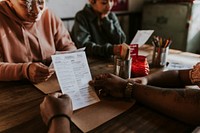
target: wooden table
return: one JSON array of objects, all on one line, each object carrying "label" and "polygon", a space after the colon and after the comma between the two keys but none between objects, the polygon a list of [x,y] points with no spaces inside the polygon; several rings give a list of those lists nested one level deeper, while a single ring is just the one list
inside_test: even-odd
[{"label": "wooden table", "polygon": [[[46,126],[44,124],[41,118],[40,113],[39,106],[45,96],[42,92],[35,88],[32,84],[27,81],[20,81],[16,82],[0,82],[0,133],[42,133],[47,132]],[[124,113],[98,127],[90,132],[91,133],[142,133],[144,132],[153,133],[157,132],[162,133],[187,133],[192,132],[196,127],[189,125],[168,117],[153,110],[143,105],[136,103],[133,107]],[[91,59],[89,62],[92,75],[95,75],[104,72],[108,72],[112,71],[112,62],[109,60],[99,60]],[[81,131],[72,123],[71,128],[72,133],[81,133]]]}]

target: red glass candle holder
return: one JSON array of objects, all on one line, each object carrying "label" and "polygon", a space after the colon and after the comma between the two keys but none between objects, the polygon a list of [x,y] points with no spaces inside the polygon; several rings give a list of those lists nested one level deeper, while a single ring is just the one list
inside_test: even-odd
[{"label": "red glass candle holder", "polygon": [[149,64],[148,64],[146,56],[139,55],[137,56],[133,56],[132,59],[131,73],[131,77],[140,77],[145,76],[149,74]]}]

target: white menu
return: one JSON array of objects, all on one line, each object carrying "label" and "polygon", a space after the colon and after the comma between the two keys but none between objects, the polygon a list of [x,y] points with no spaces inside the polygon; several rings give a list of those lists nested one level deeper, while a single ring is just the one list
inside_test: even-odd
[{"label": "white menu", "polygon": [[95,90],[88,85],[88,82],[92,79],[91,75],[86,56],[84,51],[77,51],[77,52],[62,54],[52,55],[52,59],[54,68],[56,72],[57,77],[62,93],[67,94],[71,97],[73,106],[73,110],[76,110],[82,108],[100,101],[95,91]]},{"label": "white menu", "polygon": [[146,43],[146,42],[150,37],[154,31],[155,30],[138,30],[136,34],[130,44],[138,44],[139,46],[139,47]]}]

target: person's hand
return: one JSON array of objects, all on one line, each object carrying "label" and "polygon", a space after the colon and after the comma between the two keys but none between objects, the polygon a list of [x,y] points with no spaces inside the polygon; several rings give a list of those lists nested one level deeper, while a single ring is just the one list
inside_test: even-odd
[{"label": "person's hand", "polygon": [[129,80],[143,85],[147,85],[148,83],[148,79],[145,77],[135,77],[137,78],[132,78]]},{"label": "person's hand", "polygon": [[47,81],[51,76],[54,72],[54,69],[50,69],[50,68],[41,63],[31,63],[29,67],[28,68],[27,72],[29,76],[29,80],[34,83],[38,83],[40,82]]},{"label": "person's hand", "polygon": [[96,78],[88,83],[91,85],[91,86],[99,88],[106,93],[109,94],[114,97],[122,98],[124,96],[124,92],[127,82],[127,80],[121,78],[113,74],[107,73],[106,74],[102,74],[95,77]]},{"label": "person's hand", "polygon": [[129,45],[128,45],[124,43],[123,44],[119,44],[114,46],[114,55],[118,55],[119,56],[124,60],[124,59],[128,59],[130,55],[130,49]]},{"label": "person's hand", "polygon": [[107,13],[102,13],[101,15],[101,19],[105,18],[106,17],[107,17],[110,12],[105,12]]},{"label": "person's hand", "polygon": [[64,95],[60,93],[54,93],[52,94],[51,94],[45,97],[43,101],[40,105],[40,112],[43,120],[45,124],[47,124],[50,118],[55,115],[58,114],[65,114],[69,116],[70,118],[73,112],[73,109],[71,100],[69,96],[65,94]]}]

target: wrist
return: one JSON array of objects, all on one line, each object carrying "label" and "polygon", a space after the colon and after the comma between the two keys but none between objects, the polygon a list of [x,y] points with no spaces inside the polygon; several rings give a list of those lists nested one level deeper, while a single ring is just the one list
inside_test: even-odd
[{"label": "wrist", "polygon": [[47,124],[48,130],[50,128],[53,122],[53,121],[57,120],[58,121],[63,121],[64,119],[65,123],[67,121],[70,125],[71,119],[68,115],[64,114],[55,114],[57,115],[53,115],[49,120]]},{"label": "wrist", "polygon": [[114,55],[120,55],[121,50],[120,47],[121,46],[115,45],[114,44],[113,51]]},{"label": "wrist", "polygon": [[70,124],[69,118],[68,120],[66,117],[57,117],[53,119],[52,120],[50,127],[53,125],[56,125],[60,123],[65,124],[63,123],[67,124]]},{"label": "wrist", "polygon": [[130,99],[133,98],[134,83],[129,81],[126,83],[126,86],[124,92],[124,96],[126,99]]},{"label": "wrist", "polygon": [[28,76],[26,76],[28,80],[30,80],[30,76],[29,71],[31,64],[32,63],[29,63],[26,69],[26,75]]}]

